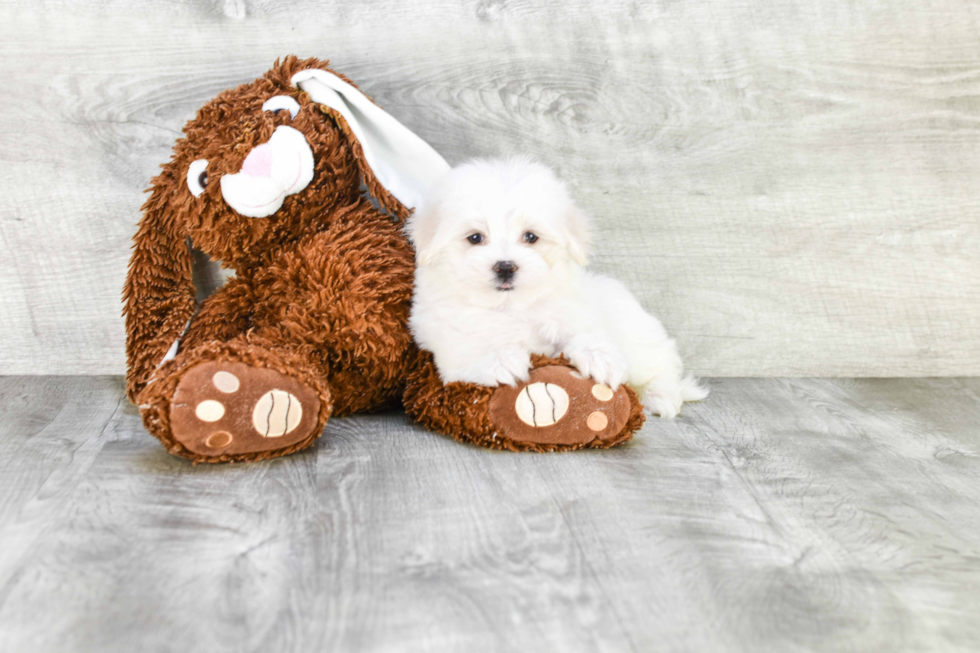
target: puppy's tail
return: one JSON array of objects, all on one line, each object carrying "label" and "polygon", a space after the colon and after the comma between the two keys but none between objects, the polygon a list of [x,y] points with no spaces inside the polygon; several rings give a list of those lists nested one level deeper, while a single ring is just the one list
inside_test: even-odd
[{"label": "puppy's tail", "polygon": [[689,402],[700,401],[706,398],[709,393],[709,389],[700,385],[698,380],[693,375],[687,375],[681,381],[681,397],[684,402]]}]

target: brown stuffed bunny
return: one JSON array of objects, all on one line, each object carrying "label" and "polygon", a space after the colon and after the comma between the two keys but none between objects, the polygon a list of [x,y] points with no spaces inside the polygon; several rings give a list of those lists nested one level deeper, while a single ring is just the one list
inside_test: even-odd
[{"label": "brown stuffed bunny", "polygon": [[[399,223],[448,166],[437,153],[320,60],[288,57],[258,80],[222,93],[199,110],[153,183],[138,229],[124,291],[127,340],[129,399],[139,404],[145,426],[172,453],[199,462],[243,461],[281,456],[311,446],[329,418],[401,405],[427,428],[487,447],[537,451],[611,446],[628,440],[644,421],[636,394],[624,387],[615,392],[580,376],[563,361],[538,357],[529,383],[497,389],[459,383],[443,385],[428,353],[415,349],[407,326],[414,271],[414,252]],[[236,273],[226,284],[198,305],[192,273],[191,244]],[[380,211],[361,193],[362,183],[386,213]]]}]

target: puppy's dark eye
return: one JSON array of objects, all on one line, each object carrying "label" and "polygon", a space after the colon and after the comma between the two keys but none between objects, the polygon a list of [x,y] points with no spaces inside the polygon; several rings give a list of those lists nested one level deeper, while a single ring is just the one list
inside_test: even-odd
[{"label": "puppy's dark eye", "polygon": [[525,232],[523,235],[523,241],[529,244],[534,244],[539,238],[537,235],[531,232]]},{"label": "puppy's dark eye", "polygon": [[484,240],[484,236],[479,233],[474,233],[467,237],[467,240],[470,244],[475,245],[481,244]]},{"label": "puppy's dark eye", "polygon": [[207,171],[203,170],[198,177],[198,183],[201,188],[205,188],[207,186],[209,177]]}]

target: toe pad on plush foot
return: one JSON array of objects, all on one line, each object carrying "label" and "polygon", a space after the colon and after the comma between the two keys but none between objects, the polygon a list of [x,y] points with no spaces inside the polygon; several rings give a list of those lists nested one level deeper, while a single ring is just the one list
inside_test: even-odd
[{"label": "toe pad on plush foot", "polygon": [[631,402],[626,389],[621,387],[614,391],[607,385],[599,384],[568,367],[557,365],[549,365],[531,370],[529,381],[516,387],[500,386],[490,399],[490,418],[505,437],[519,443],[538,445],[557,445],[562,446],[585,445],[594,441],[612,441],[621,433],[630,418]]},{"label": "toe pad on plush foot", "polygon": [[267,368],[253,367],[240,362],[209,361],[194,366],[180,380],[172,401],[170,418],[173,438],[194,454],[207,457],[256,454],[287,448],[309,437],[318,422],[320,403],[317,393],[300,381]]}]

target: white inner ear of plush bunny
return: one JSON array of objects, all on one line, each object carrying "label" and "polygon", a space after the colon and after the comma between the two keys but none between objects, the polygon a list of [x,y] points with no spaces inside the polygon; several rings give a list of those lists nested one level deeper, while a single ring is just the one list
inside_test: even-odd
[{"label": "white inner ear of plush bunny", "polygon": [[[278,210],[287,196],[301,191],[307,187],[313,176],[314,161],[312,151],[303,133],[289,126],[278,126],[269,141],[253,148],[246,157],[238,174],[223,175],[220,181],[222,197],[231,208],[243,216],[257,218],[267,217]],[[268,110],[287,109],[293,116],[292,105],[280,100],[278,105]],[[267,106],[285,96],[278,96],[266,102]]]},{"label": "white inner ear of plush bunny", "polygon": [[429,191],[450,169],[448,163],[431,146],[389,114],[384,111],[353,86],[335,75],[321,69],[307,69],[292,76],[292,83],[308,93],[313,101],[327,106],[341,114],[360,144],[366,161],[380,183],[407,208],[417,207]]}]

